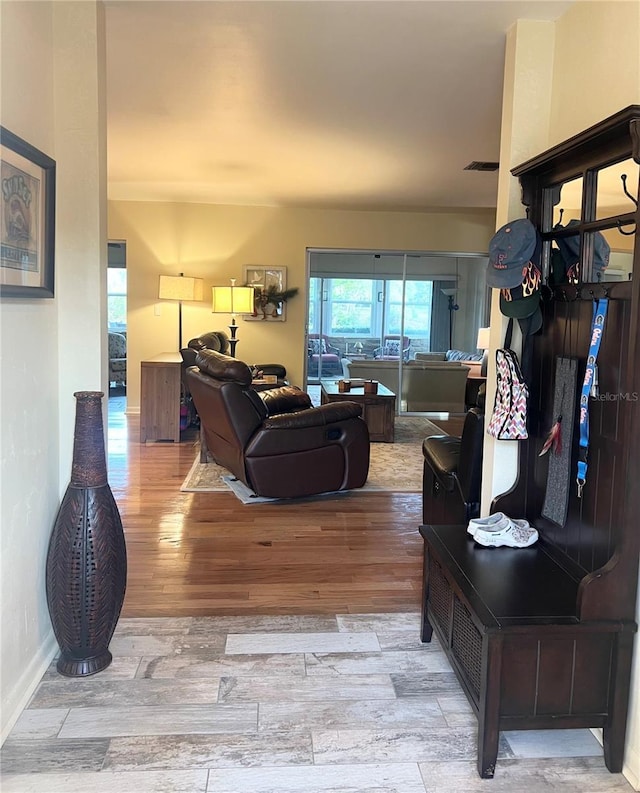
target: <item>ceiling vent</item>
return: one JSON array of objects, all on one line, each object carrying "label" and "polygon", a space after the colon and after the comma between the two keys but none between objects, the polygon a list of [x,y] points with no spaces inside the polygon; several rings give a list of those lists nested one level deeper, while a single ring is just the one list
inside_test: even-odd
[{"label": "ceiling vent", "polygon": [[462,170],[469,171],[475,171],[494,172],[499,169],[499,162],[483,161],[472,161]]}]

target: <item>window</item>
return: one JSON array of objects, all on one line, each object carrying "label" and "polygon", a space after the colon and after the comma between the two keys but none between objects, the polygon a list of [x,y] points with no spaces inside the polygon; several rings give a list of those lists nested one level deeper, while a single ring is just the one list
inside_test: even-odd
[{"label": "window", "polygon": [[[310,281],[309,308],[309,332],[314,333],[324,332],[332,336],[349,337],[380,337],[390,334],[400,334],[402,313],[403,285],[401,280],[391,280],[352,278],[332,278],[324,279],[312,277]],[[404,294],[405,306],[404,329],[405,335],[419,336],[429,342],[430,337],[433,290],[433,281],[407,281]],[[320,329],[321,317],[324,330]]]},{"label": "window", "polygon": [[329,334],[342,336],[357,335],[371,335],[376,333],[376,316],[374,297],[375,281],[367,279],[330,279],[328,283],[328,292],[327,325]]},{"label": "window", "polygon": [[[433,292],[433,281],[407,281],[405,285],[404,306],[404,334],[410,336],[417,336],[425,340],[425,345],[429,350]],[[399,335],[402,330],[401,324],[402,314],[402,281],[387,281],[387,288],[385,306],[385,320],[384,335],[393,334]]]},{"label": "window", "polygon": [[126,269],[121,267],[109,267],[107,270],[107,298],[108,320],[108,330],[114,332],[126,332],[127,308],[127,286]]}]

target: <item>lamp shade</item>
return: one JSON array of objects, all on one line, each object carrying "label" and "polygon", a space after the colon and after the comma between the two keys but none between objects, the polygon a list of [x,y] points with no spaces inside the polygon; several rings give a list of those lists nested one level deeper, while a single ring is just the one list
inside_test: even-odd
[{"label": "lamp shade", "polygon": [[489,349],[490,327],[478,328],[477,343],[477,349],[484,350]]},{"label": "lamp shade", "polygon": [[159,299],[165,299],[179,301],[199,301],[203,300],[203,279],[199,278],[182,276],[160,275],[159,280],[159,290],[158,295]]},{"label": "lamp shade", "polygon": [[212,313],[239,314],[251,314],[254,310],[254,288],[242,286],[238,287],[232,285],[230,286],[216,286],[212,287]]}]

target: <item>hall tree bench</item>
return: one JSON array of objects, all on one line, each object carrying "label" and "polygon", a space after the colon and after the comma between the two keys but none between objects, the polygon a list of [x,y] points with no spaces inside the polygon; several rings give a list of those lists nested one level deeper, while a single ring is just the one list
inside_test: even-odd
[{"label": "hall tree bench", "polygon": [[[632,106],[513,170],[522,185],[523,201],[543,240],[543,281],[549,276],[552,241],[569,233],[558,227],[563,184],[583,180],[577,228],[580,240],[580,283],[555,285],[542,301],[543,327],[533,338],[527,441],[518,442],[518,477],[512,489],[494,500],[490,512],[501,511],[515,518],[526,517],[538,530],[541,539],[531,548],[486,548],[475,543],[463,525],[423,525],[424,565],[422,641],[430,641],[434,629],[478,718],[477,764],[481,778],[494,776],[500,730],[568,728],[603,728],[604,761],[610,772],[622,771],[636,614],[640,525],[640,409],[633,395],[640,393],[640,276],[640,249],[636,236],[630,236],[629,280],[616,280],[605,270],[600,281],[593,279],[594,233],[603,232],[615,243],[618,228],[637,229],[640,211],[624,194],[610,211],[603,193],[612,171],[636,175],[626,186],[637,197],[640,154],[640,106]],[[553,416],[555,363],[559,356],[578,360],[578,400],[590,342],[593,299],[608,298],[608,309],[598,360],[600,399],[589,399],[589,468],[581,499],[576,488],[579,428],[574,427],[570,466],[566,471],[569,497],[566,521],[551,522],[542,516],[550,455],[538,456],[557,415]]]},{"label": "hall tree bench", "polygon": [[[580,581],[561,566],[542,542],[525,549],[480,547],[466,532],[466,525],[423,526],[419,529],[425,543],[424,590],[421,639],[428,643],[434,627],[478,719],[478,770],[481,777],[494,776],[500,730],[593,727],[605,727],[605,757],[609,770],[620,771],[622,767],[628,691],[628,678],[635,625],[631,622],[579,619]],[[591,580],[597,589],[598,578]]]}]

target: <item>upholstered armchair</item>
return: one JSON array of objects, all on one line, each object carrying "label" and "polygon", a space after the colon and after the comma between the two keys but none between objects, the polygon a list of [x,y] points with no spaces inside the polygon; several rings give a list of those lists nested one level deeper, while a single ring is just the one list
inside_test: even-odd
[{"label": "upholstered armchair", "polygon": [[410,344],[410,340],[407,336],[393,335],[388,335],[383,338],[383,345],[374,349],[373,354],[374,359],[385,360],[399,360],[401,354],[403,361],[409,361]]},{"label": "upholstered armchair", "polygon": [[329,343],[329,337],[323,334],[309,334],[308,339],[308,376],[313,377],[338,375],[342,373],[342,368],[340,350]]},{"label": "upholstered armchair", "polygon": [[108,339],[109,365],[109,382],[118,385],[126,386],[126,376],[127,346],[126,337],[120,333],[108,332]]},{"label": "upholstered armchair", "polygon": [[290,385],[257,393],[251,386],[251,369],[242,361],[205,349],[197,354],[197,365],[188,369],[186,374],[188,385],[201,421],[201,460],[205,463],[211,457],[259,495],[277,498],[291,498],[361,487],[367,479],[369,463],[369,435],[367,425],[361,417],[361,405],[348,401],[312,407],[308,394]]}]

